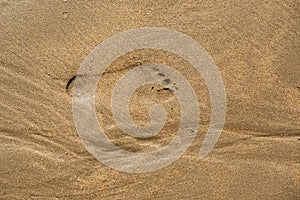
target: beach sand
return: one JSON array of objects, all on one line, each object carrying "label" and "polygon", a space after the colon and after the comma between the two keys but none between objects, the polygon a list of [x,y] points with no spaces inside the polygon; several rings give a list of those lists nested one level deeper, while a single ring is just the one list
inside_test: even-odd
[{"label": "beach sand", "polygon": [[[267,1],[254,0],[242,1],[174,1],[170,0],[148,1],[71,1],[0,0],[0,92],[1,121],[0,130],[0,198],[5,199],[271,199],[292,200],[300,199],[300,50],[299,34],[300,4],[297,0]],[[180,116],[180,106],[171,91],[160,91],[160,86],[144,86],[138,89],[132,99],[130,110],[136,122],[142,124],[149,122],[147,102],[156,100],[163,103],[170,114],[162,132],[152,139],[142,140],[123,134],[113,120],[110,108],[111,94],[118,79],[138,63],[147,63],[152,62],[163,63],[177,70],[189,80],[197,95],[201,114],[198,133],[191,147],[172,165],[151,173],[134,174],[121,172],[101,164],[87,151],[76,131],[72,113],[72,97],[73,83],[66,92],[66,84],[76,74],[87,55],[101,42],[119,32],[140,27],[163,27],[181,32],[191,37],[207,50],[218,68],[223,78],[227,96],[227,114],[224,129],[218,142],[207,157],[200,159],[198,153],[210,121],[210,98],[204,81],[184,59],[164,51],[147,49],[132,52],[117,59],[107,70],[99,84],[96,97],[96,108],[100,124],[114,143],[129,151],[136,152],[148,152],[168,144],[177,132]]]}]

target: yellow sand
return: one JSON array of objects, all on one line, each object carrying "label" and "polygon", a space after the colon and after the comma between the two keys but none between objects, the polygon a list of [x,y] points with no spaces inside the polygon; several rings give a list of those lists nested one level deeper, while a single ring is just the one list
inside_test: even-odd
[{"label": "yellow sand", "polygon": [[[60,1],[0,0],[0,107],[1,111],[0,132],[0,198],[9,199],[187,199],[300,199],[300,57],[299,26],[300,4],[298,0],[266,1],[256,0],[242,1],[175,1],[171,0],[149,1],[130,0],[116,1]],[[201,120],[196,138],[193,144],[183,156],[170,166],[156,172],[144,174],[133,174],[120,172],[103,165],[94,158],[85,148],[76,132],[72,114],[72,84],[69,92],[65,88],[68,80],[76,74],[83,60],[94,47],[110,36],[128,29],[153,26],[168,28],[185,33],[202,45],[209,53],[220,71],[224,80],[228,101],[226,124],[219,141],[210,154],[205,159],[199,160],[198,155],[201,144],[208,127],[210,116],[210,99],[204,82],[184,59],[166,52],[149,49],[133,52],[120,58],[108,69],[99,85],[97,96],[97,110],[100,123],[114,143],[130,151],[138,152],[151,151],[168,143],[176,133],[178,126],[180,109],[174,95],[169,91],[159,91],[159,85],[152,91],[150,86],[141,87],[132,98],[131,112],[136,123],[146,124],[149,120],[148,112],[141,111],[147,108],[150,100],[164,103],[169,114],[166,125],[161,134],[154,138],[142,141],[125,135],[114,123],[110,109],[110,100],[114,85],[118,79],[137,63],[154,62],[164,63],[180,71],[190,81],[198,96],[201,113]]]}]

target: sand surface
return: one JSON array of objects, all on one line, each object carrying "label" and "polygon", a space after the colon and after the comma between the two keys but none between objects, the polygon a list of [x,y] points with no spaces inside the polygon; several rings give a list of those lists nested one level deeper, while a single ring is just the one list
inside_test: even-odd
[{"label": "sand surface", "polygon": [[[0,110],[0,198],[7,199],[279,199],[293,200],[300,199],[300,47],[299,36],[300,2],[291,0],[273,1],[250,0],[246,1],[175,1],[171,0],[149,1],[112,1],[0,0]],[[110,109],[110,98],[116,81],[138,63],[156,62],[166,64],[181,72],[189,80],[197,95],[201,112],[199,130],[193,144],[183,156],[171,165],[155,172],[143,174],[134,174],[121,172],[101,164],[86,150],[76,131],[72,114],[72,83],[66,92],[66,84],[77,72],[84,59],[100,42],[121,31],[141,27],[164,27],[185,33],[202,45],[209,53],[216,64],[224,80],[227,96],[227,114],[225,126],[220,139],[210,154],[203,159],[199,159],[198,153],[210,120],[210,99],[204,81],[184,59],[163,51],[148,49],[132,52],[117,59],[108,69],[99,85],[96,97],[96,106],[100,124],[107,132],[108,137],[116,144],[127,150],[135,152],[147,152],[167,144],[177,132],[180,109],[174,95],[169,91],[161,91],[159,86],[145,86],[140,88],[132,98],[130,110],[135,121],[144,125],[149,121],[147,102],[152,101],[163,102],[169,114],[166,125],[160,134],[152,139],[144,140],[136,139],[122,133],[113,120]]]}]

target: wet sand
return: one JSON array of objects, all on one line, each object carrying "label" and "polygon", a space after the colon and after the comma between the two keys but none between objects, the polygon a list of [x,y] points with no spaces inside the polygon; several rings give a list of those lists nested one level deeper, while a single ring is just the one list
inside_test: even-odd
[{"label": "wet sand", "polygon": [[[298,1],[209,1],[187,1],[177,2],[165,0],[157,1],[30,1],[0,0],[0,7],[0,92],[1,121],[0,126],[0,198],[9,199],[224,199],[300,199],[300,62],[299,21],[300,5]],[[96,105],[99,122],[114,143],[130,151],[137,152],[147,152],[168,144],[178,128],[180,108],[171,91],[161,91],[158,85],[151,90],[152,86],[141,87],[132,98],[131,111],[137,123],[146,124],[149,120],[149,115],[141,110],[148,108],[147,103],[155,97],[165,105],[170,114],[165,127],[159,135],[153,139],[141,140],[130,137],[121,132],[113,120],[110,109],[110,100],[114,85],[119,78],[138,63],[156,62],[166,64],[181,72],[189,80],[197,95],[201,112],[199,130],[193,144],[183,156],[171,165],[158,171],[144,174],[132,174],[117,171],[98,162],[85,148],[76,131],[72,114],[72,83],[66,92],[66,84],[77,72],[84,59],[100,42],[121,31],[140,27],[164,27],[187,34],[207,50],[216,64],[223,78],[227,94],[227,114],[225,126],[220,139],[210,154],[203,159],[199,159],[198,153],[210,120],[210,98],[204,81],[185,60],[179,57],[166,52],[147,49],[133,52],[118,59],[108,68],[99,85],[96,97]]]}]

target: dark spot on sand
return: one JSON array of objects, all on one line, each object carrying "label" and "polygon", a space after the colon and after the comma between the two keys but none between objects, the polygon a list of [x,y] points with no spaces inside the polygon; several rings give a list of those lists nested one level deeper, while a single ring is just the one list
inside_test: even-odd
[{"label": "dark spot on sand", "polygon": [[164,90],[171,91],[171,92],[173,91],[169,88],[165,88],[165,87],[161,89],[156,90],[159,92]]},{"label": "dark spot on sand", "polygon": [[68,91],[70,86],[72,82],[76,79],[77,75],[74,76],[70,79],[69,80],[67,83],[66,87],[66,91]]},{"label": "dark spot on sand", "polygon": [[151,68],[155,71],[159,71],[160,70],[156,67]]},{"label": "dark spot on sand", "polygon": [[171,80],[170,79],[166,79],[162,81],[168,84],[172,83],[171,82]]},{"label": "dark spot on sand", "polygon": [[178,86],[177,88],[176,83],[173,83],[174,88],[177,90],[178,90]]}]

